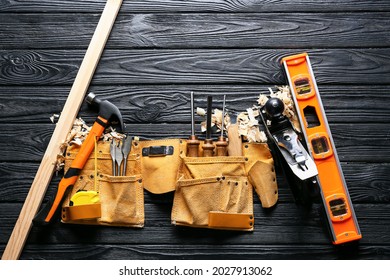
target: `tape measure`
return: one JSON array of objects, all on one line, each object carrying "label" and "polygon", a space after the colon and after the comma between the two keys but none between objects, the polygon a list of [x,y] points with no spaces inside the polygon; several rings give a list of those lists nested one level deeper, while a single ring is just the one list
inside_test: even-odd
[{"label": "tape measure", "polygon": [[71,197],[70,202],[70,206],[75,206],[91,204],[99,203],[100,201],[99,194],[95,191],[78,191]]},{"label": "tape measure", "polygon": [[318,182],[321,193],[322,200],[327,216],[329,226],[332,236],[332,240],[334,244],[339,244],[355,240],[361,239],[362,237],[346,184],[328,123],[308,55],[305,53],[294,55],[283,58],[281,62],[288,80],[290,88],[307,146],[316,165],[318,170]]}]

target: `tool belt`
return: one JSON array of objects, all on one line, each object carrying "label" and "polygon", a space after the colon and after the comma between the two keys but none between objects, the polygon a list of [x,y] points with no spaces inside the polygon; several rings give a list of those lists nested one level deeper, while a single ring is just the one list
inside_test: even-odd
[{"label": "tool belt", "polygon": [[[72,190],[66,198],[62,207],[62,222],[67,223],[120,226],[137,227],[143,227],[144,223],[144,193],[143,191],[140,158],[135,142],[127,159],[126,176],[112,176],[112,161],[110,153],[110,142],[99,141],[97,144],[97,149],[92,152]],[[67,148],[65,163],[65,173],[79,151],[79,146],[73,145]],[[89,197],[88,201],[79,205],[73,205],[72,201],[79,193],[81,196],[91,194],[96,193],[96,202]]]},{"label": "tool belt", "polygon": [[180,176],[177,182],[174,199],[171,218],[174,225],[220,229],[252,231],[254,226],[253,203],[253,186],[264,208],[272,207],[276,202],[278,197],[273,160],[267,145],[262,143],[243,143],[243,156],[185,157],[186,143],[184,139],[181,156],[183,165],[180,171]]},{"label": "tool belt", "polygon": [[[112,162],[110,154],[110,143],[101,141],[97,142],[97,150],[92,153],[72,190],[64,201],[62,209],[62,222],[82,224],[135,227],[144,227],[144,189],[154,194],[161,194],[175,191],[171,216],[172,224],[186,226],[249,231],[253,229],[254,224],[253,207],[253,187],[261,201],[262,207],[267,208],[272,206],[277,202],[278,194],[273,159],[266,143],[243,143],[243,156],[187,157],[187,141],[183,139],[160,139],[158,140],[133,140],[130,152],[127,161],[125,176],[112,176]],[[85,194],[96,193],[96,202],[92,203],[77,205],[72,204],[72,198]],[[67,148],[65,166],[65,172],[80,149],[74,145]]]}]

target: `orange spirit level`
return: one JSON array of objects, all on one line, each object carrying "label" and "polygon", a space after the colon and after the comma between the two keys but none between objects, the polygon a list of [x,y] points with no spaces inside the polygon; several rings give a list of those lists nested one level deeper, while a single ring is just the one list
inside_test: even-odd
[{"label": "orange spirit level", "polygon": [[291,91],[306,144],[315,163],[318,171],[317,182],[318,182],[332,237],[333,244],[339,244],[360,239],[362,237],[350,198],[330,130],[313,73],[308,55],[305,53],[295,55],[286,57],[282,59],[282,63]]}]

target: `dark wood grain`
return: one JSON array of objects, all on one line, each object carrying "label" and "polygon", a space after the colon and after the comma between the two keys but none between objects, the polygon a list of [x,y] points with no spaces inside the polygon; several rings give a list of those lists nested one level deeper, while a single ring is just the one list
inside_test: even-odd
[{"label": "dark wood grain", "polygon": [[[34,226],[27,242],[31,244],[71,244],[84,243],[113,244],[117,245],[126,244],[140,244],[157,246],[161,244],[169,245],[206,245],[211,243],[221,247],[248,244],[275,244],[304,245],[325,244],[329,242],[329,235],[326,229],[326,223],[319,205],[315,205],[311,210],[304,210],[291,203],[277,204],[272,211],[264,211],[258,204],[254,204],[255,228],[254,232],[244,232],[213,230],[174,226],[170,223],[171,208],[169,204],[165,205],[146,203],[145,208],[145,227],[140,229],[100,226],[65,225],[55,221],[50,227],[44,227]],[[390,209],[388,205],[380,204],[353,204],[364,238],[358,242],[363,245],[390,245],[390,237],[386,234],[389,228],[381,225],[389,223]],[[17,216],[20,204],[12,204],[2,203],[2,213],[1,219],[3,230],[0,234],[1,241],[6,239],[12,228]],[[376,227],[377,231],[369,230]]]},{"label": "dark wood grain", "polygon": [[[151,123],[176,123],[190,124],[190,92],[193,91],[195,95],[195,106],[203,108],[207,107],[205,95],[214,95],[214,106],[221,109],[222,105],[223,95],[226,95],[226,105],[232,118],[238,113],[242,112],[256,104],[260,94],[269,94],[269,88],[276,89],[270,85],[233,85],[229,86],[221,85],[144,85],[138,86],[134,85],[126,86],[92,86],[89,90],[119,107],[127,124],[150,122]],[[361,85],[344,86],[320,85],[321,96],[328,120],[331,124],[338,123],[390,123],[390,111],[387,104],[390,103],[389,86]],[[30,87],[2,86],[0,90],[0,121],[4,123],[21,124],[50,124],[49,118],[54,114],[59,114],[69,93],[70,87]],[[96,115],[96,111],[83,104],[79,116],[91,123]],[[197,124],[204,119],[195,115]],[[144,114],[140,113],[147,110],[151,111]]]},{"label": "dark wood grain", "polygon": [[[105,50],[92,81],[93,85],[153,84],[182,84],[186,83],[197,84],[232,84],[236,83],[249,84],[280,84],[285,83],[279,64],[280,59],[285,56],[298,53],[303,50],[272,50],[254,49],[204,50],[195,49],[187,50]],[[83,56],[83,51],[63,50],[59,51],[47,50],[32,51],[28,50],[17,50],[7,51],[1,50],[0,55],[0,85],[70,85],[74,79]],[[390,70],[390,57],[388,49],[339,49],[319,50],[315,49],[309,52],[318,84],[386,84],[390,83],[390,78],[387,74]]]},{"label": "dark wood grain", "polygon": [[[138,13],[151,12],[155,13],[174,12],[217,12],[221,13],[228,12],[258,12],[262,13],[279,11],[288,12],[310,12],[327,11],[331,12],[348,11],[379,11],[390,10],[390,4],[385,0],[368,1],[348,0],[342,2],[335,0],[322,1],[308,0],[301,1],[283,0],[268,0],[264,1],[242,0],[232,0],[228,1],[224,0],[191,0],[187,1],[175,0],[146,0],[142,1],[124,1],[122,5],[122,11]],[[67,0],[61,1],[57,0],[53,1],[47,0],[42,1],[34,0],[2,0],[0,4],[0,11],[14,12],[98,12],[104,8],[105,0],[90,1],[92,0]]]},{"label": "dark wood grain", "polygon": [[[332,132],[339,157],[341,161],[372,162],[389,162],[390,158],[390,146],[388,143],[388,132],[390,128],[390,124],[368,124],[357,125],[355,124],[335,124],[331,125]],[[3,125],[3,134],[0,134],[0,140],[3,144],[3,149],[0,150],[0,157],[5,161],[18,161],[23,162],[40,161],[42,157],[55,126],[55,124],[49,125],[18,125],[17,129],[12,125]],[[188,124],[133,124],[129,123],[127,126],[127,131],[142,138],[152,139],[167,138],[187,138],[190,132],[190,128]],[[200,131],[200,126],[197,126],[197,131]],[[204,138],[204,135],[198,135]]]},{"label": "dark wood grain", "polygon": [[[345,248],[336,248],[330,244],[304,246],[306,245],[273,245],[251,244],[219,246],[210,247],[206,245],[156,245],[156,246],[132,244],[111,245],[101,244],[92,245],[88,244],[73,244],[41,245],[27,245],[24,250],[21,258],[25,260],[40,260],[45,259],[64,260],[94,260],[98,259],[107,260],[152,260],[192,260],[235,260],[239,259],[244,260],[283,260],[287,259],[304,260],[348,260],[352,259],[373,260],[388,260],[389,256],[389,250],[388,246],[376,245],[349,246]],[[247,254],[242,254],[243,250]]]},{"label": "dark wood grain", "polygon": [[[89,90],[117,105],[121,111],[129,133],[148,138],[187,137],[190,131],[189,92],[195,91],[195,106],[206,107],[206,95],[213,95],[216,108],[222,107],[222,96],[226,93],[228,110],[233,115],[253,105],[260,93],[268,93],[268,87],[286,84],[279,62],[283,56],[307,51],[310,56],[349,191],[363,235],[360,243],[347,246],[333,246],[330,242],[320,204],[315,203],[311,209],[304,209],[295,204],[290,188],[276,166],[279,197],[277,206],[267,211],[261,207],[258,197],[254,194],[255,232],[249,233],[174,227],[170,222],[173,193],[155,196],[145,190],[146,225],[144,229],[64,225],[58,221],[45,228],[34,226],[23,252],[22,259],[259,259],[390,259],[390,205],[390,141],[390,94],[390,2],[386,0],[371,1],[255,0],[165,0],[124,1]],[[0,253],[4,249],[55,126],[49,121],[50,116],[61,111],[106,1],[78,0],[0,0],[0,120],[2,124],[0,139]],[[55,192],[62,174],[54,176],[44,199],[45,204]],[[84,104],[79,115],[91,124],[96,117],[96,113]],[[197,131],[203,118],[196,115]]]},{"label": "dark wood grain", "polygon": [[[117,19],[106,49],[149,48],[275,48],[304,48],[309,45],[316,48],[359,47],[386,47],[390,40],[389,30],[390,22],[390,13],[352,13],[335,15],[326,13],[264,14],[194,14],[190,13],[182,14],[121,14]],[[0,35],[3,47],[10,49],[42,49],[59,48],[83,49],[87,47],[97,24],[100,14],[55,14],[45,15],[43,23],[41,14],[33,14],[26,17],[21,17],[16,14],[6,14],[1,17],[0,24]],[[42,33],[42,23],[45,27]]]}]

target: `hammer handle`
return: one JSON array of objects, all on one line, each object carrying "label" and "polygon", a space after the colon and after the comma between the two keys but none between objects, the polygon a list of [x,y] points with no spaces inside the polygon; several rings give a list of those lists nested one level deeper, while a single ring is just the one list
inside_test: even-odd
[{"label": "hammer handle", "polygon": [[[108,121],[100,117],[98,117],[91,129],[87,137],[80,148],[80,149],[74,160],[72,162],[70,167],[64,176],[61,180],[59,184],[58,190],[52,205],[45,219],[45,223],[49,223],[62,201],[68,189],[75,184],[79,175],[81,171],[84,167],[88,159],[94,148],[95,144],[95,139],[100,137],[104,131]],[[40,214],[37,215],[40,216]]]}]

